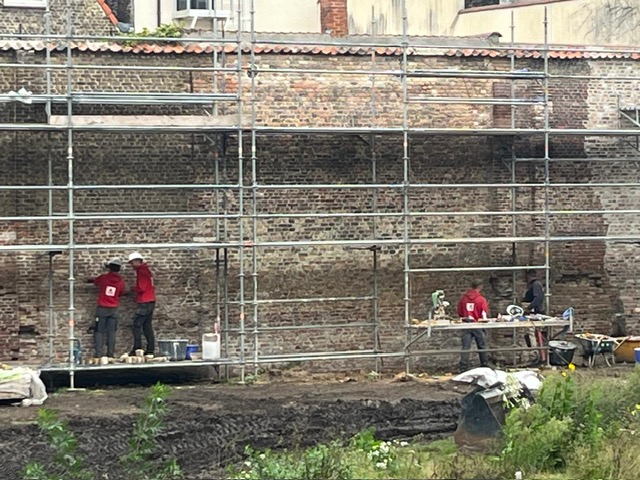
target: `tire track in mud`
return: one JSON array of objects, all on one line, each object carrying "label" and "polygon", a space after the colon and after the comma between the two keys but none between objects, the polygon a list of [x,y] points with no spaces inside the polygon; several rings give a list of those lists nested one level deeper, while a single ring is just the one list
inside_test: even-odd
[{"label": "tire track in mud", "polygon": [[[292,447],[305,447],[337,439],[347,439],[366,428],[374,427],[381,439],[409,439],[420,436],[427,440],[442,438],[453,433],[460,408],[457,400],[435,401],[407,399],[393,403],[377,400],[320,402],[312,403],[283,402],[269,398],[259,401],[247,401],[243,407],[244,413],[239,413],[236,404],[233,413],[225,412],[224,408],[216,410],[201,408],[189,403],[172,402],[166,428],[159,438],[161,457],[176,456],[187,478],[210,478],[225,467],[241,459],[245,446],[250,445],[258,449]],[[100,475],[96,478],[125,479],[119,461],[128,450],[128,440],[135,416],[108,417],[95,416],[89,417],[66,416],[69,426],[77,438],[80,451],[86,456],[87,462]],[[21,479],[20,472],[29,461],[50,462],[51,452],[44,436],[35,424],[4,426],[0,428],[0,479]]]}]

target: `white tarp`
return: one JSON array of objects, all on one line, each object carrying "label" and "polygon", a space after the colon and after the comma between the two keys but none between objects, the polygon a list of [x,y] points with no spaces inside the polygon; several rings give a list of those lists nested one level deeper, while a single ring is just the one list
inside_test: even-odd
[{"label": "white tarp", "polygon": [[48,397],[45,386],[39,376],[38,371],[23,367],[20,367],[9,370],[0,370],[0,398],[11,400],[19,400],[22,406],[42,405]]},{"label": "white tarp", "polygon": [[542,381],[539,375],[533,371],[521,371],[509,373],[499,370],[483,367],[467,371],[453,378],[453,381],[467,384],[477,385],[486,389],[493,387],[505,386],[508,382],[508,378],[511,377],[518,381],[529,389],[533,393],[539,391],[542,386]]}]

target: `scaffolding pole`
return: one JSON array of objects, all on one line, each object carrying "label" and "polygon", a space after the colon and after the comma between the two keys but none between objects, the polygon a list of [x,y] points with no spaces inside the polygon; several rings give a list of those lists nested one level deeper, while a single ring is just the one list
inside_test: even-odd
[{"label": "scaffolding pole", "polygon": [[[372,253],[372,300],[371,304],[372,308],[373,330],[373,349],[376,354],[381,351],[380,338],[379,305],[378,284],[378,259],[379,248],[376,244],[371,247]],[[369,139],[371,156],[371,181],[374,185],[378,182],[376,144],[376,138],[375,134],[371,134]],[[377,214],[378,212],[378,189],[372,190],[372,202],[371,213],[375,215],[371,218],[372,230],[371,235],[375,240],[378,236]],[[377,127],[376,90],[376,77],[373,73],[371,76],[371,127]],[[371,35],[376,35],[375,8],[372,5],[371,24]],[[371,55],[371,71],[377,71],[376,52],[372,50]],[[375,372],[379,375],[382,360],[376,356],[375,363]]]},{"label": "scaffolding pole", "polygon": [[[73,36],[73,15],[72,0],[67,0],[66,4],[67,14],[67,47],[66,91],[68,95],[67,110],[67,156],[68,186],[67,199],[69,216],[74,216],[74,153],[73,130],[73,105],[71,93],[73,86],[73,63],[71,43]],[[74,222],[71,218],[68,222],[68,247],[69,301],[68,307],[69,341],[69,381],[71,390],[75,388],[75,368],[79,357],[74,353],[77,340],[75,334],[75,241]]]},{"label": "scaffolding pole", "polygon": [[[52,363],[54,359],[54,342],[56,331],[54,313],[54,279],[53,266],[54,252],[49,252],[48,259],[48,275],[47,279],[48,287],[47,297],[48,301],[47,309],[48,349],[48,358],[47,363]],[[47,223],[48,240],[49,244],[53,244],[53,189],[47,190],[47,211],[50,218]],[[47,148],[47,182],[50,188],[53,184],[53,177],[52,154],[51,150]],[[46,0],[44,19],[45,23],[45,34],[51,34],[51,15],[50,0]],[[46,89],[46,94],[50,96],[52,89],[52,72],[50,68],[45,69]],[[51,116],[51,103],[47,102],[45,110],[48,122]],[[46,65],[50,67],[51,61],[50,50],[47,48],[45,56]],[[52,141],[49,133],[47,137],[48,142]]]},{"label": "scaffolding pole", "polygon": [[255,61],[256,40],[255,31],[255,13],[254,0],[250,0],[251,49],[249,74],[251,79],[250,90],[251,118],[251,175],[252,215],[251,223],[252,225],[252,245],[251,249],[252,253],[252,287],[253,345],[254,374],[258,375],[259,345],[259,326],[258,277],[258,250],[256,246],[258,242],[258,192],[257,163],[257,151],[255,125],[256,121],[256,84]]},{"label": "scaffolding pole", "polygon": [[[409,199],[410,178],[409,137],[408,94],[408,50],[409,46],[408,31],[408,16],[406,0],[402,0],[402,74],[401,78],[402,84],[402,117],[403,125],[402,129],[403,153],[402,163],[403,167],[403,250],[404,306],[404,322],[406,334],[406,344],[408,345],[410,340],[411,310],[410,260],[409,226],[410,218],[408,214],[410,210]],[[411,356],[405,355],[405,372],[409,373],[411,366]],[[405,350],[406,355],[409,350]]]},{"label": "scaffolding pole", "polygon": [[550,133],[549,90],[549,67],[548,42],[549,28],[548,9],[545,5],[544,10],[544,54],[543,58],[544,66],[544,77],[543,81],[544,97],[544,178],[545,186],[544,191],[545,227],[545,241],[544,246],[545,268],[545,312],[550,312],[551,300],[550,269],[550,254],[551,218],[549,213],[550,205],[550,191],[549,186],[551,182],[550,175],[550,165],[549,161],[550,153]]},{"label": "scaffolding pole", "polygon": [[[242,50],[240,47],[242,40],[242,35],[241,22],[243,10],[241,1],[238,1],[237,13],[238,17],[238,25],[236,38],[238,46],[236,62],[237,74],[237,86],[238,96],[237,109],[238,121],[237,138],[238,182],[239,186],[238,201],[238,210],[240,215],[244,215],[244,197],[245,191],[244,172],[243,127],[243,112],[242,91],[243,86],[242,77]],[[245,257],[244,222],[240,221],[238,226],[240,243],[238,248],[239,268],[239,296],[240,302],[239,323],[240,327],[239,338],[239,349],[241,369],[241,383],[245,383],[246,365],[246,358],[245,341],[246,337],[245,320]],[[254,129],[251,129],[251,133],[253,137]]]}]

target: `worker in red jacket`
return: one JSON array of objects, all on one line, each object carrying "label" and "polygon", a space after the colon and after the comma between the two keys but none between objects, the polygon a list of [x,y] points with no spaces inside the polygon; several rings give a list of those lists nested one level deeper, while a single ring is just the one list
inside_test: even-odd
[{"label": "worker in red jacket", "polygon": [[119,273],[121,269],[122,263],[119,258],[113,258],[104,265],[108,272],[95,278],[88,279],[88,283],[92,283],[99,287],[99,291],[98,302],[96,312],[96,322],[94,330],[95,352],[95,357],[98,358],[102,357],[105,334],[106,336],[107,350],[107,357],[113,358],[115,355],[115,341],[118,317],[117,312],[119,305],[120,298],[123,294],[125,290],[125,283]]},{"label": "worker in red jacket", "polygon": [[136,273],[136,284],[133,288],[133,292],[136,294],[137,308],[132,327],[133,331],[134,343],[133,348],[130,355],[135,355],[135,350],[142,349],[142,334],[144,334],[147,344],[145,355],[153,355],[155,348],[155,340],[152,322],[156,299],[153,276],[147,263],[145,263],[141,254],[137,252],[134,252],[129,255],[128,262],[132,266]]},{"label": "worker in red jacket", "polygon": [[[481,319],[486,319],[489,314],[489,309],[487,300],[481,295],[482,282],[478,281],[473,281],[470,288],[462,297],[458,305],[458,314],[462,321],[468,323],[478,322]],[[469,329],[463,331],[462,340],[462,352],[460,360],[460,371],[463,372],[469,369],[469,352],[473,340],[475,340],[477,346],[481,364],[484,367],[489,366],[488,355],[484,350],[486,347],[483,329],[477,329]]]}]

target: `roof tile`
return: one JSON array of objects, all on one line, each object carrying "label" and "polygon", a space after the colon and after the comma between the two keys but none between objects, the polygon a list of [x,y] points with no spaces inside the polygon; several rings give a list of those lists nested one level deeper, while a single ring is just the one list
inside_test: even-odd
[{"label": "roof tile", "polygon": [[[72,50],[96,52],[107,52],[140,53],[148,55],[171,54],[205,54],[220,51],[231,54],[237,51],[237,46],[234,42],[222,46],[205,43],[157,44],[137,44],[133,47],[118,42],[72,42],[70,46]],[[255,53],[260,54],[276,53],[326,55],[350,55],[365,56],[374,53],[384,56],[400,56],[404,52],[401,47],[332,46],[307,44],[295,45],[260,44],[255,46]],[[544,52],[539,46],[521,47],[511,50],[493,50],[489,48],[468,48],[446,49],[435,47],[431,48],[409,49],[409,54],[424,56],[487,57],[493,58],[508,57],[513,53],[516,58],[543,58]],[[552,59],[625,59],[640,60],[640,47],[617,51],[610,49],[606,52],[600,52],[587,48],[570,47],[556,50],[550,50],[548,56]],[[28,51],[64,51],[68,46],[63,42],[49,42],[4,40],[0,42],[0,50],[5,51],[17,50]],[[249,53],[252,45],[244,43],[242,47],[243,52]]]}]

